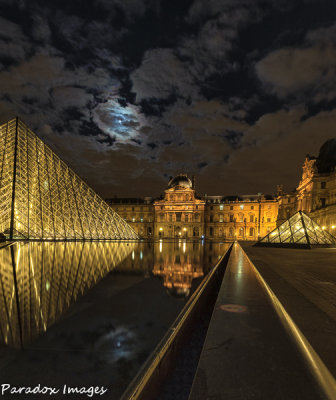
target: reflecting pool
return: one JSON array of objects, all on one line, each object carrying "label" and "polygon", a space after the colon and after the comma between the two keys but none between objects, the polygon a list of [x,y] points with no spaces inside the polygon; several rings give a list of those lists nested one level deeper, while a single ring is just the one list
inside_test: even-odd
[{"label": "reflecting pool", "polygon": [[0,371],[1,380],[16,385],[31,385],[40,383],[44,385],[104,385],[108,388],[107,397],[117,399],[172,323],[191,294],[228,247],[229,243],[218,243],[188,242],[181,240],[177,241],[143,242],[19,242],[0,249]]}]

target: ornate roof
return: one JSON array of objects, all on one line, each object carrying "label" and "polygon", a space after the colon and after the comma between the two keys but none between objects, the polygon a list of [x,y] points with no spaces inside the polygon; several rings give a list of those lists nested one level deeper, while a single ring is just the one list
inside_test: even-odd
[{"label": "ornate roof", "polygon": [[178,186],[181,186],[185,188],[191,189],[192,187],[192,181],[188,178],[186,174],[178,174],[178,175],[171,179],[168,184],[168,187],[171,188]]}]

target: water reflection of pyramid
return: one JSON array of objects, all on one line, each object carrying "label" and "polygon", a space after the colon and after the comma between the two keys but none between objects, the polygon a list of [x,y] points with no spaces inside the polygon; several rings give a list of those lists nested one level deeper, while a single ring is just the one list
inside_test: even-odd
[{"label": "water reflection of pyramid", "polygon": [[110,239],[134,239],[138,236],[131,227],[116,213],[62,161],[53,151],[18,119],[14,119],[0,126],[0,232],[4,232],[8,239]]},{"label": "water reflection of pyramid", "polygon": [[267,246],[282,247],[280,246],[289,247],[303,247],[310,248],[311,246],[332,245],[336,245],[336,238],[330,234],[304,213],[299,211],[291,217],[259,241],[256,245],[261,246],[265,245]]},{"label": "water reflection of pyramid", "polygon": [[4,343],[10,346],[19,347],[30,342],[37,336],[45,331],[61,317],[77,299],[94,286],[128,256],[136,246],[136,242],[100,242],[75,243],[67,242],[31,242],[26,243],[18,242],[0,249],[0,263],[1,267],[0,280],[0,345]]}]

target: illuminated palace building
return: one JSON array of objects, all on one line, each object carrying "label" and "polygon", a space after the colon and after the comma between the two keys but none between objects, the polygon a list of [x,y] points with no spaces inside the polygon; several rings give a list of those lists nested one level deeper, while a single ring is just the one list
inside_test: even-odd
[{"label": "illuminated palace building", "polygon": [[185,174],[180,174],[171,179],[164,193],[157,199],[148,197],[135,199],[113,198],[104,201],[39,138],[20,119],[16,118],[0,126],[0,240],[93,240],[153,238],[183,238],[196,239],[201,238],[226,240],[259,240],[298,211],[304,212],[330,233],[336,232],[336,139],[330,139],[322,146],[318,157],[307,156],[304,162],[302,177],[297,188],[292,192],[286,194],[280,184],[276,197],[262,195],[218,196],[197,195],[194,181]]},{"label": "illuminated palace building", "polygon": [[277,196],[250,195],[240,196],[196,196],[194,184],[186,175],[181,174],[170,180],[162,198],[155,200],[150,198],[138,199],[122,199],[114,198],[106,201],[143,237],[157,237],[172,238],[176,237],[193,238],[203,237],[213,239],[221,239],[256,240],[264,236],[293,215],[298,211],[302,211],[315,221],[325,230],[335,235],[336,231],[336,139],[331,139],[322,145],[318,157],[307,155],[304,161],[302,169],[302,176],[298,186],[294,191],[285,193],[282,185],[278,185]]},{"label": "illuminated palace building", "polygon": [[302,211],[306,213],[324,229],[333,234],[336,234],[336,139],[330,139],[322,145],[318,157],[307,155],[302,168],[302,176],[298,186],[294,191],[287,193],[284,192],[282,186],[278,186],[278,201],[279,205],[278,224],[281,223],[297,211]]},{"label": "illuminated palace building", "polygon": [[255,240],[265,235],[275,228],[278,214],[278,201],[271,196],[255,195],[233,196],[197,196],[194,183],[186,174],[180,174],[170,180],[167,188],[159,199],[153,199],[148,197],[140,199],[130,199],[114,198],[105,200],[121,217],[127,221],[140,236],[144,237],[167,238],[195,238],[224,239]]}]

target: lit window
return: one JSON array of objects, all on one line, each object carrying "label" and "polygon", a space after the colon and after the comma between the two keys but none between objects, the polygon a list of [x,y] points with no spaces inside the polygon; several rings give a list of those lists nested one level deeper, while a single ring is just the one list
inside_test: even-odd
[{"label": "lit window", "polygon": [[244,209],[244,205],[240,205],[240,209]]},{"label": "lit window", "polygon": [[220,206],[220,210],[223,210],[223,206],[224,207],[222,203]]}]

